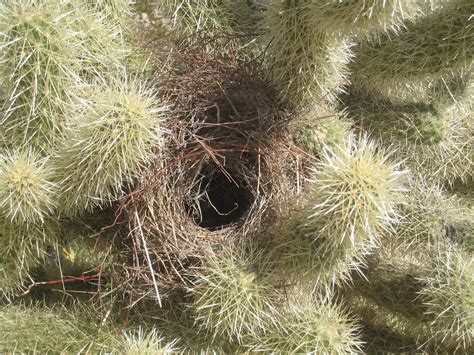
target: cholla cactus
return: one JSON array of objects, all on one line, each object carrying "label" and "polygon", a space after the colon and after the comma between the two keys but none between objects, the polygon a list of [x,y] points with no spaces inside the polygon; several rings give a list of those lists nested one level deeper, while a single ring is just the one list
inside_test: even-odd
[{"label": "cholla cactus", "polygon": [[[446,215],[445,220],[446,236],[451,242],[460,246],[464,250],[469,253],[474,252],[474,238],[472,238],[472,232],[474,229],[474,208],[473,204],[474,200],[472,197],[462,196],[457,192],[455,197],[453,198],[445,211]],[[465,187],[469,188],[468,183]]]},{"label": "cholla cactus", "polygon": [[327,32],[345,36],[352,35],[358,37],[372,37],[381,32],[396,31],[403,27],[404,23],[420,16],[426,11],[424,4],[430,0],[414,0],[410,1],[398,0],[387,0],[383,1],[373,0],[360,1],[354,0],[323,0],[313,2],[312,7],[317,19],[318,26],[325,29]]},{"label": "cholla cactus", "polygon": [[31,259],[38,258],[45,254],[47,246],[55,243],[58,239],[58,226],[56,221],[52,219],[48,219],[43,223],[25,225],[24,223],[18,224],[3,220],[0,224],[0,231],[2,247],[2,255],[19,256],[31,256]]},{"label": "cholla cactus", "polygon": [[[111,243],[110,239],[103,235],[99,238],[93,236],[91,230],[85,230],[69,224],[62,224],[59,232],[60,236],[58,242],[48,249],[48,253],[42,258],[37,268],[43,279],[52,280],[59,280],[63,277],[78,277],[85,275],[109,274],[111,269],[115,263],[119,260],[117,254],[112,252],[116,250]],[[59,285],[64,288],[68,286]]]},{"label": "cholla cactus", "polygon": [[73,89],[77,81],[75,70],[80,64],[74,60],[82,44],[74,27],[77,17],[66,10],[60,1],[49,1],[43,2],[32,0],[30,1],[8,2],[2,6],[0,17],[1,41],[0,70],[2,77],[0,93],[4,96],[1,120],[2,129],[9,138],[8,142],[17,146],[34,145],[41,149],[50,150],[55,144],[62,130],[65,115],[68,106],[71,102]]},{"label": "cholla cactus", "polygon": [[44,223],[30,224],[20,223],[20,224],[0,219],[0,268],[2,271],[0,277],[1,282],[0,293],[7,296],[20,289],[24,282],[28,280],[33,268],[38,266],[39,262],[47,253],[47,249],[49,245],[54,245],[58,240],[58,228],[57,224],[54,220],[48,219]]},{"label": "cholla cactus", "polygon": [[289,303],[288,308],[280,317],[279,325],[271,327],[267,332],[252,338],[249,342],[252,350],[256,351],[286,353],[321,353],[344,354],[360,351],[361,342],[358,336],[359,329],[354,320],[343,307],[318,300],[313,300],[304,296],[300,303]]},{"label": "cholla cactus", "polygon": [[[178,38],[189,40],[194,36],[214,36],[229,37],[241,35],[248,36],[251,29],[255,27],[259,12],[256,4],[252,4],[254,1],[236,0],[160,0],[158,3],[158,12],[168,17],[168,21],[167,25],[173,29]],[[247,42],[254,39],[250,38]]]},{"label": "cholla cactus", "polygon": [[427,104],[419,103],[403,105],[394,105],[390,103],[382,101],[376,101],[371,98],[357,96],[357,98],[353,98],[349,103],[350,112],[357,122],[358,126],[372,135],[394,141],[398,140],[400,145],[418,144],[422,145],[435,144],[440,142],[444,137],[444,131],[443,112],[439,108],[432,104]]},{"label": "cholla cactus", "polygon": [[204,265],[196,271],[195,281],[191,289],[194,299],[192,307],[197,322],[209,333],[214,337],[223,336],[233,340],[241,341],[242,336],[263,331],[274,322],[276,312],[275,307],[278,296],[275,287],[275,281],[272,269],[272,261],[250,246],[247,250],[242,245],[231,249],[227,249],[214,256],[210,256]]},{"label": "cholla cactus", "polygon": [[[0,264],[0,297],[10,299],[16,292],[20,291],[23,285],[29,278],[30,272],[38,263],[38,259],[31,255],[17,255],[10,249],[8,253],[2,252],[0,255],[1,259]],[[0,234],[3,239],[4,236]]]},{"label": "cholla cactus", "polygon": [[302,115],[301,119],[297,119],[295,125],[294,142],[300,147],[312,155],[317,156],[327,147],[330,149],[337,149],[337,147],[343,146],[348,138],[351,130],[350,123],[344,112],[338,112],[333,109],[325,107],[320,107]]},{"label": "cholla cactus", "polygon": [[0,71],[3,77],[1,88],[3,112],[0,121],[10,143],[16,146],[34,146],[40,150],[51,152],[60,139],[63,131],[65,118],[83,83],[84,77],[99,76],[114,66],[118,72],[126,54],[120,32],[109,28],[100,14],[90,13],[80,4],[68,1],[52,0],[44,1],[26,0],[15,2],[8,2],[4,5],[0,18],[2,53],[0,57]]},{"label": "cholla cactus", "polygon": [[178,306],[174,305],[166,309],[161,309],[154,317],[157,321],[156,326],[168,344],[172,344],[182,352],[215,353],[233,353],[244,352],[246,349],[240,345],[229,341],[228,338],[220,337],[213,337],[212,334],[204,335],[200,323],[195,321],[192,312],[192,308],[185,308],[181,305]]},{"label": "cholla cactus", "polygon": [[356,286],[354,291],[358,296],[362,296],[374,302],[381,307],[384,307],[394,313],[398,314],[401,318],[414,319],[421,323],[430,319],[424,313],[425,309],[422,303],[419,299],[417,292],[421,289],[421,283],[417,280],[417,276],[422,272],[422,265],[397,257],[399,253],[392,253],[392,255],[383,253],[383,261],[380,256],[375,260],[371,260],[365,279],[359,278],[355,281]]},{"label": "cholla cactus", "polygon": [[325,240],[320,243],[303,237],[298,237],[286,242],[282,242],[277,248],[277,264],[279,273],[287,278],[301,287],[305,287],[306,291],[311,294],[316,293],[320,298],[324,295],[332,298],[335,285],[341,285],[350,281],[352,276],[350,271],[357,270],[361,272],[364,262],[364,257],[366,252],[358,248],[345,245],[341,245],[333,249],[326,249]]},{"label": "cholla cactus", "polygon": [[311,191],[308,197],[307,222],[302,225],[301,233],[315,241],[320,238],[325,239],[327,244],[324,249],[328,250],[341,244],[348,242],[355,246],[357,245],[370,247],[381,234],[388,229],[398,219],[395,207],[400,202],[400,195],[403,190],[400,178],[405,172],[399,170],[399,164],[390,162],[390,153],[386,153],[376,147],[374,143],[362,138],[358,143],[353,138],[346,146],[340,147],[336,152],[324,151],[321,161],[316,164],[311,180]]},{"label": "cholla cactus", "polygon": [[438,188],[432,188],[424,186],[416,186],[411,191],[411,195],[400,209],[401,218],[401,222],[397,225],[394,237],[402,245],[408,246],[412,244],[425,245],[431,245],[443,239],[445,230],[443,219],[448,209],[449,203],[448,199],[443,196],[442,191]]},{"label": "cholla cactus", "polygon": [[443,138],[436,145],[424,147],[418,144],[413,146],[409,146],[405,149],[400,149],[400,153],[412,157],[410,164],[415,173],[419,175],[424,175],[423,171],[432,175],[426,179],[435,183],[444,183],[453,184],[456,179],[460,179],[465,181],[472,175],[472,171],[474,167],[474,157],[473,153],[474,141],[474,126],[471,113],[464,113],[454,109],[448,112],[443,123]]},{"label": "cholla cactus", "polygon": [[151,331],[146,331],[140,327],[137,330],[124,332],[123,337],[123,345],[121,350],[125,354],[130,355],[163,354],[170,354],[178,352],[179,348],[176,345],[177,340],[167,343],[162,336],[160,336],[158,332],[154,327]]},{"label": "cholla cactus", "polygon": [[47,159],[38,157],[36,153],[32,151],[25,151],[21,152],[9,153],[0,159],[0,212],[4,218],[17,223],[32,223],[43,222],[46,216],[52,213],[55,208],[56,186],[52,181],[52,172]]},{"label": "cholla cactus", "polygon": [[103,84],[91,93],[90,101],[77,107],[71,120],[63,146],[59,149],[55,163],[58,170],[62,172],[59,181],[60,187],[60,209],[68,214],[75,214],[102,205],[106,205],[119,196],[124,186],[137,176],[141,168],[152,160],[153,154],[162,144],[164,131],[161,125],[166,107],[160,107],[152,92],[139,82],[124,78]]},{"label": "cholla cactus", "polygon": [[404,248],[409,248],[413,246],[424,247],[429,247],[435,245],[448,239],[455,244],[461,245],[467,249],[472,248],[472,239],[470,235],[473,229],[473,209],[465,205],[463,200],[457,196],[450,195],[448,192],[438,186],[416,185],[410,191],[410,195],[405,204],[400,208],[401,222],[397,224],[393,240]]},{"label": "cholla cactus", "polygon": [[[420,246],[413,243],[404,244],[397,239],[392,237],[383,241],[377,252],[369,257],[363,275],[359,275],[353,279],[353,284],[347,286],[342,292],[344,301],[355,315],[359,317],[364,328],[364,334],[368,344],[367,351],[398,351],[402,349],[409,352],[422,350],[427,351],[433,351],[432,347],[427,344],[432,336],[430,322],[434,319],[425,313],[426,309],[418,293],[423,287],[423,283],[419,281],[419,277],[429,271],[429,261],[426,256],[428,247],[427,245]],[[441,348],[447,350],[446,346]]]},{"label": "cholla cactus", "polygon": [[[94,13],[100,13],[105,16],[107,20],[113,23],[114,22],[120,25],[126,25],[126,21],[128,21],[130,17],[131,13],[131,8],[133,1],[127,0],[87,0],[84,2],[86,6],[91,8]],[[81,0],[79,3],[83,3]]]},{"label": "cholla cactus", "polygon": [[365,254],[370,253],[377,244],[381,236],[389,230],[391,225],[397,221],[396,205],[401,202],[402,183],[400,179],[403,173],[399,168],[399,164],[390,162],[385,154],[364,138],[358,143],[352,138],[345,146],[336,148],[335,152],[324,150],[321,161],[316,164],[312,175],[308,195],[304,208],[295,218],[296,231],[290,227],[291,234],[297,233],[296,237],[290,235],[290,241],[282,244],[279,259],[283,269],[295,278],[308,282],[304,275],[308,276],[320,287],[331,288],[333,284],[347,281],[351,270],[360,268]]},{"label": "cholla cactus", "polygon": [[[163,0],[159,5],[159,9],[170,17],[171,22],[170,25],[179,29],[179,35],[187,36],[204,31],[209,31],[220,30],[222,27],[222,21],[225,21],[225,15],[218,12],[221,10],[222,2],[218,0],[200,0],[196,1],[182,0]],[[224,15],[224,18],[223,18],[218,15]]]},{"label": "cholla cactus", "polygon": [[434,261],[432,272],[420,280],[427,285],[419,292],[427,308],[427,313],[435,318],[431,325],[435,327],[435,340],[445,343],[462,351],[467,351],[473,347],[474,321],[474,261],[471,255],[465,253],[455,247],[443,245],[439,245],[439,250]]},{"label": "cholla cactus", "polygon": [[466,180],[471,174],[474,164],[473,154],[474,140],[473,136],[474,130],[470,101],[461,99],[457,102],[448,104],[443,100],[439,100],[432,104],[394,105],[376,101],[371,103],[362,98],[356,105],[351,106],[359,126],[365,131],[380,137],[382,141],[395,147],[398,155],[406,159],[406,165],[417,175],[434,183],[447,183],[452,184],[457,179]]},{"label": "cholla cactus", "polygon": [[350,43],[345,39],[335,39],[325,33],[323,28],[318,27],[315,18],[316,11],[311,1],[288,1],[284,2],[276,0],[271,2],[266,12],[264,25],[268,29],[269,45],[268,52],[270,57],[273,77],[276,84],[280,86],[283,98],[296,106],[305,105],[312,101],[335,101],[337,94],[342,92],[344,86],[347,82],[347,75],[346,66],[351,58]]},{"label": "cholla cactus", "polygon": [[376,337],[388,330],[405,349],[410,348],[414,350],[422,348],[428,351],[454,351],[471,349],[472,343],[472,323],[469,316],[472,312],[472,289],[471,267],[473,259],[457,246],[447,244],[446,240],[435,240],[420,246],[412,243],[401,247],[398,242],[392,241],[383,246],[377,256],[371,258],[365,279],[359,278],[354,281],[354,288],[348,290],[351,309],[362,318],[365,325],[372,329],[370,337]]},{"label": "cholla cactus", "polygon": [[[109,22],[104,14],[100,13],[94,13],[82,8],[81,5],[77,5],[78,19],[75,25],[78,35],[83,42],[81,51],[78,55],[77,61],[81,62],[81,67],[78,73],[83,80],[88,81],[92,81],[96,78],[103,79],[114,75],[123,71],[125,66],[127,57],[130,53],[124,42],[121,26],[114,22]],[[125,16],[127,13],[122,12],[120,16]]]},{"label": "cholla cactus", "polygon": [[119,342],[117,338],[119,331],[109,324],[102,324],[98,314],[94,312],[94,308],[78,304],[74,304],[67,309],[60,307],[14,305],[0,306],[0,352],[40,352],[44,353],[53,352],[59,353],[66,352],[93,352],[108,351],[118,348]]},{"label": "cholla cactus", "polygon": [[430,328],[429,324],[420,322],[416,319],[412,318],[406,318],[395,312],[380,305],[368,298],[356,296],[351,299],[350,308],[359,318],[363,326],[367,341],[369,350],[388,352],[397,352],[403,349],[403,351],[416,352],[421,348],[426,348],[426,344],[431,336]]},{"label": "cholla cactus", "polygon": [[473,36],[474,36],[472,14],[474,10],[473,1],[465,0],[456,0],[447,2],[434,2],[437,6],[433,14],[408,25],[406,29],[397,36],[388,35],[376,45],[367,44],[360,47],[356,54],[356,59],[352,68],[353,74],[352,79],[356,88],[372,95],[382,97],[393,102],[421,102],[433,96],[431,92],[436,86],[445,84],[451,77],[455,78],[470,70],[474,53]]},{"label": "cholla cactus", "polygon": [[[353,55],[351,50],[353,37],[371,37],[382,32],[395,31],[404,26],[404,22],[418,17],[428,10],[423,0],[409,2],[400,0],[380,1],[375,0],[365,1],[285,1],[275,0],[268,3],[264,24],[268,32],[269,41],[268,52],[271,59],[271,67],[275,82],[282,90],[283,97],[296,106],[307,105],[316,100],[336,101],[337,95],[343,92],[348,82],[348,73],[347,66]],[[359,58],[355,66],[357,71],[357,64],[364,61]],[[364,64],[360,64],[362,72]]]}]

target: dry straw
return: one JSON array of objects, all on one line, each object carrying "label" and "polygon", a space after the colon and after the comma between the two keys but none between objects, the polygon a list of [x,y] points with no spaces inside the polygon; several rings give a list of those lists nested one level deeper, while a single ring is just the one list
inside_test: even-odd
[{"label": "dry straw", "polygon": [[293,175],[290,138],[286,126],[287,122],[276,100],[276,92],[265,80],[257,61],[243,62],[237,59],[237,53],[223,55],[216,51],[210,54],[198,46],[175,49],[167,59],[168,66],[158,86],[161,97],[171,106],[166,125],[170,132],[162,154],[158,155],[118,208],[118,220],[123,220],[129,239],[130,256],[133,260],[130,270],[129,291],[139,297],[152,297],[160,299],[169,291],[181,287],[190,267],[199,264],[202,257],[236,238],[245,238],[258,232],[263,228],[262,220],[271,212],[274,206],[281,203],[292,189],[291,183]]}]

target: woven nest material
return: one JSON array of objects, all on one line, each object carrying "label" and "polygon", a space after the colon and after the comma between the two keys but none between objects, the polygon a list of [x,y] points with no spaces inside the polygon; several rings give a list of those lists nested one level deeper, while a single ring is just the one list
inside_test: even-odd
[{"label": "woven nest material", "polygon": [[265,79],[257,61],[239,61],[236,53],[219,54],[220,51],[206,52],[197,48],[176,48],[167,59],[167,69],[160,79],[157,89],[160,96],[172,106],[167,128],[170,132],[165,150],[137,183],[118,208],[118,218],[126,222],[126,243],[131,265],[126,269],[127,281],[120,281],[128,286],[128,293],[139,298],[160,298],[185,284],[189,269],[199,264],[203,257],[240,238],[252,238],[264,234],[262,230],[274,213],[298,187],[296,163],[298,152],[293,148],[288,128],[288,119],[281,107],[274,89]]}]

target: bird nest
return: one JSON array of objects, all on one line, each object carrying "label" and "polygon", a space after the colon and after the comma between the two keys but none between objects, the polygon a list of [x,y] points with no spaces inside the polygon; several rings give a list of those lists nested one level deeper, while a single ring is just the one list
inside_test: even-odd
[{"label": "bird nest", "polygon": [[203,257],[240,238],[252,238],[262,234],[264,229],[279,208],[297,187],[295,156],[287,127],[288,120],[277,98],[277,93],[267,81],[257,60],[241,61],[236,53],[221,54],[217,50],[210,53],[203,50],[204,46],[199,46],[174,49],[166,59],[166,68],[160,76],[156,91],[170,109],[167,125],[169,132],[165,147],[118,208],[118,217],[126,224],[124,239],[130,262],[125,273],[127,278],[122,284],[128,285],[127,292],[140,298],[161,298],[175,290],[182,288],[187,278],[189,269],[199,264]]}]

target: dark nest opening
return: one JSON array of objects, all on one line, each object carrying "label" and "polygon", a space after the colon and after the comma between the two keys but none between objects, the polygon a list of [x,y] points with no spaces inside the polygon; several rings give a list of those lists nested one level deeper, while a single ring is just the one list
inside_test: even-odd
[{"label": "dark nest opening", "polygon": [[239,221],[248,212],[253,200],[253,196],[246,182],[239,175],[232,171],[227,174],[210,166],[206,166],[203,170],[200,175],[195,191],[196,195],[194,203],[188,206],[188,213],[196,224],[201,227],[212,231],[228,226]]},{"label": "dark nest opening", "polygon": [[175,48],[166,60],[166,64],[161,70],[157,92],[165,104],[171,106],[167,127],[170,131],[164,151],[157,155],[154,163],[145,171],[128,196],[121,201],[116,219],[122,221],[125,250],[129,260],[124,279],[119,280],[132,298],[141,299],[163,297],[184,287],[190,268],[199,264],[203,257],[240,238],[252,238],[263,233],[262,229],[297,188],[295,184],[296,164],[288,128],[288,119],[281,108],[276,91],[267,81],[257,60],[240,61],[237,53],[222,54],[218,50],[207,52],[198,45],[194,48]]}]

